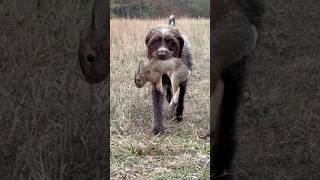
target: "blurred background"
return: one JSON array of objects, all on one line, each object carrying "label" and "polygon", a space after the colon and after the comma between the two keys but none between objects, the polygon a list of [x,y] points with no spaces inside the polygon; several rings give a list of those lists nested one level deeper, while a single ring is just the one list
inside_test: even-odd
[{"label": "blurred background", "polygon": [[168,18],[172,13],[177,17],[201,17],[210,18],[210,0],[110,0],[110,18],[116,17],[133,18]]},{"label": "blurred background", "polygon": [[107,165],[105,137],[106,129],[106,123],[108,119],[107,107],[108,97],[108,87],[106,82],[96,85],[89,85],[81,74],[77,54],[80,31],[88,28],[93,0],[87,1],[67,0],[63,1],[55,0],[48,1],[32,0],[0,0],[0,122],[0,179],[101,179],[104,171],[108,170]]},{"label": "blurred background", "polygon": [[248,78],[246,83],[242,109],[240,110],[238,158],[236,163],[238,175],[243,179],[319,179],[320,175],[319,169],[320,165],[320,130],[320,65],[319,56],[320,38],[319,34],[320,26],[320,2],[316,0],[291,0],[287,1],[267,0],[266,5],[266,12],[263,21],[263,28],[258,47],[248,67]]}]

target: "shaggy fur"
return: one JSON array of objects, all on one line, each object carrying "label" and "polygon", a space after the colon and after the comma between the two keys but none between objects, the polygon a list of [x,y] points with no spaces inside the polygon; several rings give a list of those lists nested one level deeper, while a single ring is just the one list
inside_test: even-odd
[{"label": "shaggy fur", "polygon": [[210,88],[211,100],[211,121],[213,121],[210,136],[215,140],[211,144],[211,174],[214,179],[234,179],[233,170],[232,166],[237,142],[236,139],[236,132],[237,114],[242,94],[243,84],[245,77],[247,58],[255,47],[258,36],[256,28],[261,26],[261,19],[263,12],[263,3],[259,0],[215,0],[213,3],[213,23],[211,27],[211,78],[212,83]]},{"label": "shaggy fur", "polygon": [[[160,61],[164,61],[173,57],[180,58],[182,63],[191,71],[192,69],[192,64],[191,47],[185,35],[182,34],[178,29],[173,26],[169,25],[162,25],[154,27],[150,30],[146,37],[145,41],[147,48],[147,55],[149,60],[154,59]],[[162,110],[163,94],[156,88],[156,84],[154,82],[152,91],[153,97],[154,119],[154,127],[153,131],[155,135],[163,131],[163,119]],[[187,84],[187,79],[178,85],[180,90],[177,105],[174,109],[176,110],[175,114],[177,121],[181,121],[183,113],[184,107],[184,97],[186,92]],[[172,98],[172,86],[169,75],[163,74],[162,77],[162,84],[165,91],[167,101],[170,102]]]}]

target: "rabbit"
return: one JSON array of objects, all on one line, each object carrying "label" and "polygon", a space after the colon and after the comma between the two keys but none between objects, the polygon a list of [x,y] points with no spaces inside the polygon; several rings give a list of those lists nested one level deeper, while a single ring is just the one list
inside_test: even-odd
[{"label": "rabbit", "polygon": [[166,60],[152,59],[148,62],[146,64],[141,60],[139,63],[138,68],[135,75],[135,82],[137,87],[140,88],[144,86],[147,81],[148,81],[155,84],[158,91],[159,91],[163,94],[164,92],[162,84],[162,76],[163,74],[167,74],[170,78],[171,83],[172,87],[173,97],[170,102],[169,106],[169,110],[173,108],[174,104],[177,104],[180,91],[179,86],[182,82],[186,81],[190,76],[191,72],[184,63],[182,63],[180,58],[177,58],[173,57],[171,58]]},{"label": "rabbit", "polygon": [[107,29],[107,8],[108,8],[106,0],[95,0],[93,4],[91,19],[91,24],[89,28],[86,33],[81,32],[80,43],[78,53],[79,61],[82,72],[87,82],[91,83],[98,83],[106,79],[109,73],[109,65],[110,63],[108,50],[109,48],[108,41],[109,37]]}]

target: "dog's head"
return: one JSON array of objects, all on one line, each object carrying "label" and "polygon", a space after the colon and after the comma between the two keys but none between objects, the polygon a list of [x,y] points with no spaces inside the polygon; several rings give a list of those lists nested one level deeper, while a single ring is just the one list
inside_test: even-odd
[{"label": "dog's head", "polygon": [[182,50],[184,43],[184,41],[181,34],[178,30],[178,29],[173,26],[167,25],[162,25],[154,27],[150,30],[146,37],[145,41],[148,51],[147,49],[148,58],[150,59],[154,58],[162,60],[164,60],[168,59],[172,57],[181,58]]}]

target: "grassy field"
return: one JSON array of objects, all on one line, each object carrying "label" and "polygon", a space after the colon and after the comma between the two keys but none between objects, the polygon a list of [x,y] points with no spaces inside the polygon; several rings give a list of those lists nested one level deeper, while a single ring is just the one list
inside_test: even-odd
[{"label": "grassy field", "polygon": [[111,175],[112,179],[208,179],[209,171],[209,139],[202,139],[203,134],[209,128],[209,87],[210,81],[209,74],[210,56],[209,45],[210,39],[209,20],[205,19],[177,19],[177,27],[189,37],[192,47],[194,62],[193,72],[188,86],[185,105],[184,118],[183,122],[178,124],[175,120],[170,120],[167,110],[168,103],[164,103],[165,110],[164,115],[165,131],[162,135],[154,137],[151,132],[153,124],[153,117],[151,93],[148,85],[140,89],[136,88],[133,78],[136,67],[140,60],[146,60],[146,47],[144,43],[145,37],[150,28],[157,24],[167,23],[167,19],[151,20],[143,20],[111,19],[111,42],[110,46],[111,60],[111,162]]}]

